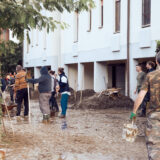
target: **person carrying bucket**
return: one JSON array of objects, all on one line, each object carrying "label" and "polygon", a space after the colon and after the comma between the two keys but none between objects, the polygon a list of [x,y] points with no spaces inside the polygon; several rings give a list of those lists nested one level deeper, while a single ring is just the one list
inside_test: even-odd
[{"label": "person carrying bucket", "polygon": [[142,102],[144,98],[148,91],[150,92],[150,99],[149,106],[147,109],[147,116],[146,135],[146,141],[148,152],[148,154],[149,160],[160,160],[160,52],[158,52],[156,56],[156,62],[158,66],[158,69],[148,74],[144,83],[141,88],[141,90],[134,104],[133,112],[131,112],[130,119],[132,120],[136,117],[136,113]]},{"label": "person carrying bucket", "polygon": [[48,73],[48,71],[47,67],[42,67],[40,71],[41,76],[37,79],[27,79],[27,82],[35,84],[35,83],[39,83],[38,89],[39,91],[39,103],[40,109],[43,115],[43,123],[48,123],[50,120],[50,111],[49,100],[51,96],[51,77]]}]

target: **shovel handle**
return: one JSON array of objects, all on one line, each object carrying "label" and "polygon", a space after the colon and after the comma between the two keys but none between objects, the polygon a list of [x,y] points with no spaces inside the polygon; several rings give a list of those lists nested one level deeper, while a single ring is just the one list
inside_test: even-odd
[{"label": "shovel handle", "polygon": [[135,116],[132,120],[132,126],[133,126],[136,120],[136,118]]}]

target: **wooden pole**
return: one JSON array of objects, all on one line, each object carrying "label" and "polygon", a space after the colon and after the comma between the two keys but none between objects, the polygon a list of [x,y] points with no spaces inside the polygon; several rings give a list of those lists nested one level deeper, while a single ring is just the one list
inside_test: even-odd
[{"label": "wooden pole", "polygon": [[3,129],[6,135],[6,132],[7,134],[6,130],[3,118],[2,116],[2,120],[1,118],[3,126]]},{"label": "wooden pole", "polygon": [[74,95],[75,101],[76,103],[76,99],[77,87],[77,81],[75,79],[75,84]]},{"label": "wooden pole", "polygon": [[30,94],[29,83],[27,84],[28,96],[28,103],[29,107],[28,105],[29,109],[29,122],[31,122],[31,113],[30,100]]},{"label": "wooden pole", "polygon": [[83,95],[84,83],[84,76],[82,80],[82,85],[80,95],[80,104],[82,101]]},{"label": "wooden pole", "polygon": [[6,104],[6,102],[4,98],[3,93],[1,91],[2,98],[4,102],[5,108],[7,112],[10,122],[10,124],[12,129],[13,137],[14,135],[14,130],[11,118],[9,113],[8,108]]}]

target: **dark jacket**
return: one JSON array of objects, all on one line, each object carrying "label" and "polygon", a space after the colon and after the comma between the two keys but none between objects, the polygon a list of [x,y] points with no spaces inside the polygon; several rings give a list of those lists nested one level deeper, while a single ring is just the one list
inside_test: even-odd
[{"label": "dark jacket", "polygon": [[15,83],[15,79],[11,77],[10,78],[8,81],[10,89],[11,88],[13,88],[13,86]]},{"label": "dark jacket", "polygon": [[[60,89],[59,93],[60,92],[61,93],[65,92],[69,92],[69,85],[67,76],[63,73],[64,74],[59,75],[60,77],[59,83]],[[62,78],[63,76],[67,78],[67,83],[63,83],[62,80]]]},{"label": "dark jacket", "polygon": [[148,73],[155,71],[155,70],[156,69],[152,68],[148,70]]},{"label": "dark jacket", "polygon": [[47,67],[42,67],[40,71],[41,76],[39,77],[41,78],[35,79],[28,79],[27,81],[30,83],[39,83],[39,84],[38,88],[40,93],[46,93],[51,92],[51,77],[48,73],[48,71]]},{"label": "dark jacket", "polygon": [[1,78],[3,79],[0,79],[1,83],[0,81],[1,85],[1,89],[3,93],[4,92],[6,88],[6,84],[5,79]]}]

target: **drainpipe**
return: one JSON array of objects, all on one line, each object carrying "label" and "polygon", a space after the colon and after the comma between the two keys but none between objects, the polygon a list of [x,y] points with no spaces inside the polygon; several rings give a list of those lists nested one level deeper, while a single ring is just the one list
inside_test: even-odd
[{"label": "drainpipe", "polygon": [[127,13],[127,94],[130,98],[130,0],[128,0]]},{"label": "drainpipe", "polygon": [[23,39],[22,46],[22,65],[24,69],[24,41]]}]

